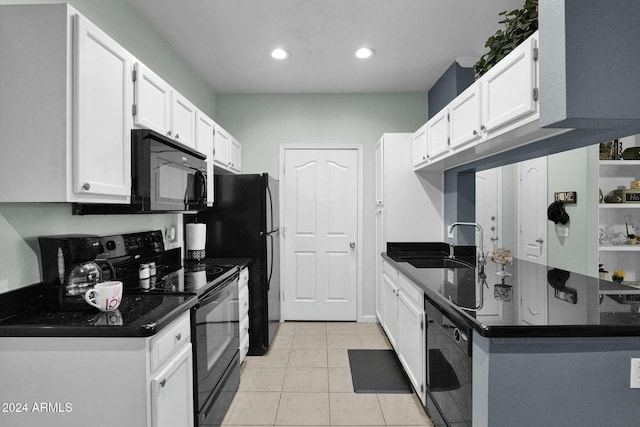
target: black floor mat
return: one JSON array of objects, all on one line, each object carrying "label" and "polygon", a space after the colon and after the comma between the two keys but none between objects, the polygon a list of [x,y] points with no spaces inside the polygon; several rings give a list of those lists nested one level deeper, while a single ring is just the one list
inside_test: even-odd
[{"label": "black floor mat", "polygon": [[349,349],[348,354],[353,385],[355,393],[387,393],[391,394],[400,393],[413,393],[409,382],[394,351],[392,350],[355,350]]}]

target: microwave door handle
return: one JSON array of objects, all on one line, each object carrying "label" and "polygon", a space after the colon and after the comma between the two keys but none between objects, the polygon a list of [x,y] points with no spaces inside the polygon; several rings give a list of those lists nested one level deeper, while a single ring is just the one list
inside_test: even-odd
[{"label": "microwave door handle", "polygon": [[201,187],[200,190],[200,194],[198,198],[198,203],[201,204],[205,203],[206,201],[207,178],[205,174],[200,170],[199,169],[196,173],[197,178],[200,180]]}]

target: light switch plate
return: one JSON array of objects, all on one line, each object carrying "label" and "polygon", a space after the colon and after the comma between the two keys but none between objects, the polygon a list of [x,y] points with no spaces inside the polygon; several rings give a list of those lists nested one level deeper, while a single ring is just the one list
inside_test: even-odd
[{"label": "light switch plate", "polygon": [[630,379],[630,388],[640,388],[640,358],[632,358],[631,360]]}]

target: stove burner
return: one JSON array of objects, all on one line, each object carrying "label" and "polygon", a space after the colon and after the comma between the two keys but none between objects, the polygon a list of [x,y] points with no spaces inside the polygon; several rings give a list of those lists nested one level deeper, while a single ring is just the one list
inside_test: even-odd
[{"label": "stove burner", "polygon": [[224,269],[221,267],[215,266],[217,267],[207,267],[206,270],[211,274],[216,274],[221,273]]}]

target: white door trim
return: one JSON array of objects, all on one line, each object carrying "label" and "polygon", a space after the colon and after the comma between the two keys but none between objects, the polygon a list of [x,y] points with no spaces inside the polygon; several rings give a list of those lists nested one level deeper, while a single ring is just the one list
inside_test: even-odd
[{"label": "white door trim", "polygon": [[[305,149],[314,150],[357,150],[358,164],[358,188],[357,213],[358,217],[357,240],[357,279],[356,320],[359,322],[369,321],[363,313],[363,235],[363,144],[319,143],[286,143],[279,146],[279,207],[280,216],[279,221],[281,228],[284,224],[285,201],[284,178],[284,162],[286,150],[301,150]],[[286,319],[282,290],[287,288],[283,280],[281,283],[281,322]],[[285,256],[283,243],[280,246],[280,258],[281,262],[280,271],[284,271],[284,266]]]}]

